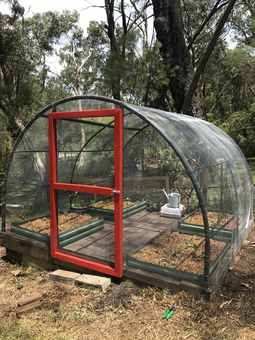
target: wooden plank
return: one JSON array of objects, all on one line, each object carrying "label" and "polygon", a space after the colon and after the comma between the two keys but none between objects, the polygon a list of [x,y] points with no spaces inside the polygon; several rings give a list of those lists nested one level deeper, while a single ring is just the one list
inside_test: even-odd
[{"label": "wooden plank", "polygon": [[[133,228],[126,229],[124,236],[124,253],[125,255],[133,253],[137,251],[142,248],[156,237],[160,235],[160,231],[151,231],[147,230],[146,233],[143,229],[131,227]],[[97,240],[91,244],[83,247],[82,246],[78,249],[75,251],[84,255],[92,256],[101,259],[113,259],[114,253],[114,237],[113,232],[103,238]],[[68,247],[69,250],[74,251],[75,248],[70,245]],[[79,243],[82,245],[82,242]]]},{"label": "wooden plank", "polygon": [[5,257],[7,254],[6,247],[0,246],[0,258]]},{"label": "wooden plank", "polygon": [[101,247],[97,247],[96,245],[91,245],[91,246],[79,249],[78,252],[80,254],[86,256],[90,256],[96,259],[101,260],[112,261],[114,257],[114,250],[111,246],[111,249],[110,247],[106,249]]},{"label": "wooden plank", "polygon": [[131,268],[127,267],[124,273],[125,277],[128,278],[141,282],[147,283],[147,284],[162,288],[177,288],[181,289],[185,288],[194,292],[207,292],[207,289],[201,285],[189,282],[190,281],[176,279],[176,278],[163,275],[156,273],[146,271],[139,269]]},{"label": "wooden plank", "polygon": [[132,215],[128,217],[124,220],[124,223],[129,222],[137,221],[148,214],[149,213],[145,210],[142,210],[142,211]]},{"label": "wooden plank", "polygon": [[179,270],[174,267],[165,267],[155,264],[149,262],[141,261],[131,257],[127,257],[127,267],[139,269],[143,270],[147,272],[157,273],[164,276],[168,276],[175,279],[188,281],[193,283],[201,285],[203,283],[204,285],[204,280],[202,275],[197,274],[180,270]]},{"label": "wooden plank", "polygon": [[23,298],[19,299],[17,303],[17,306],[21,306],[25,305],[30,304],[33,302],[40,300],[42,298],[42,294],[35,293],[30,296]]},{"label": "wooden plank", "polygon": [[124,180],[126,182],[134,182],[134,181],[139,182],[150,181],[148,182],[154,181],[158,181],[163,180],[161,181],[166,181],[168,177],[166,176],[132,176],[128,177],[125,177]]},{"label": "wooden plank", "polygon": [[42,305],[42,301],[41,300],[38,300],[34,301],[28,304],[22,306],[18,306],[16,309],[16,313],[18,317],[21,313],[23,313],[29,311]]},{"label": "wooden plank", "polygon": [[43,262],[47,262],[51,263],[52,262],[49,249],[49,246],[43,242],[38,241],[10,232],[1,232],[0,235],[1,242],[6,248],[21,254],[26,255],[30,257],[38,260],[42,260]]},{"label": "wooden plank", "polygon": [[71,285],[73,285],[75,284],[75,280],[81,275],[79,273],[75,272],[68,271],[60,269],[58,269],[54,271],[50,273],[49,272],[49,277],[54,281],[62,282],[67,283]]},{"label": "wooden plank", "polygon": [[79,233],[71,237],[66,238],[68,239],[62,240],[60,242],[60,246],[62,246],[62,247],[67,245],[85,238],[94,234],[103,229],[103,225],[95,225],[94,227]]},{"label": "wooden plank", "polygon": [[161,231],[167,231],[171,230],[171,226],[167,226],[164,224],[152,225],[151,223],[141,222],[139,223],[129,223],[125,225],[124,232],[125,233],[127,229],[134,228],[143,230],[154,231],[156,232]]},{"label": "wooden plank", "polygon": [[154,213],[156,212],[148,214],[138,221],[140,222],[144,222],[154,224],[165,224],[166,226],[169,225],[178,223],[176,219],[171,219],[167,217],[163,217],[158,214],[160,213]]},{"label": "wooden plank", "polygon": [[75,284],[80,287],[81,286],[86,286],[84,287],[91,286],[101,288],[101,289],[104,293],[111,284],[111,279],[106,277],[94,275],[84,274],[83,275],[79,275],[79,277],[75,279]]},{"label": "wooden plank", "polygon": [[135,216],[129,218],[124,221],[124,227],[131,225],[137,228],[140,227],[140,228],[149,229],[165,228],[167,230],[171,229],[175,229],[177,228],[179,223],[176,219],[172,219],[160,216],[158,212],[150,213],[146,212],[146,214],[143,214],[139,216],[141,217],[134,215]]},{"label": "wooden plank", "polygon": [[[149,214],[151,216],[150,220],[154,221],[156,223],[148,222],[144,222],[144,216],[148,216],[148,213],[146,215],[142,215],[139,223],[131,222],[125,223],[124,232],[124,254],[126,255],[137,251],[142,248],[156,237],[162,232],[171,229],[171,222],[169,225],[169,219],[163,218],[156,213]],[[96,237],[90,236],[85,239],[79,241],[69,245],[64,248],[71,251],[80,253],[84,255],[92,256],[101,259],[105,258],[106,259],[112,258],[114,253],[114,233],[112,232],[106,233],[101,231],[96,234]],[[113,225],[108,226],[112,227]]]},{"label": "wooden plank", "polygon": [[92,245],[99,240],[104,238],[108,236],[110,234],[112,234],[112,232],[104,229],[99,231],[95,234],[89,236],[85,238],[70,244],[62,248],[73,251],[77,251],[82,248]]},{"label": "wooden plank", "polygon": [[144,247],[144,246],[150,242],[156,237],[160,235],[161,234],[157,231],[151,231],[147,230],[145,233],[145,230],[138,228],[129,228],[131,229],[127,229],[127,231],[124,236],[124,243],[125,255],[133,253]]}]

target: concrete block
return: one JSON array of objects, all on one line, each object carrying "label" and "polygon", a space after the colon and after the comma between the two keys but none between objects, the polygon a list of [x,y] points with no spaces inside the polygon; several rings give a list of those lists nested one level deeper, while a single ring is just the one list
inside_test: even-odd
[{"label": "concrete block", "polygon": [[92,286],[96,287],[101,288],[104,293],[108,287],[109,287],[111,283],[111,279],[109,278],[104,277],[100,276],[85,274],[83,274],[81,275],[75,279],[75,284],[79,286]]},{"label": "concrete block", "polygon": [[74,285],[75,284],[75,280],[79,278],[81,276],[79,273],[63,270],[59,269],[54,271],[50,273],[49,274],[50,278],[55,281],[66,283]]}]

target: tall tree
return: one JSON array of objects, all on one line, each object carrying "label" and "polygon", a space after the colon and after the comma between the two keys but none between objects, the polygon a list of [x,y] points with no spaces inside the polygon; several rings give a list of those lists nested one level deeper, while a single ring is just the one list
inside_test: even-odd
[{"label": "tall tree", "polygon": [[125,86],[124,78],[126,80],[127,73],[131,72],[130,65],[130,61],[133,61],[135,54],[135,49],[137,49],[138,35],[142,36],[142,46],[146,48],[148,47],[148,28],[147,24],[148,16],[146,11],[149,5],[149,0],[134,1],[134,0],[127,1],[123,0],[115,1],[117,0],[105,0],[105,4],[104,6],[107,20],[106,31],[110,45],[110,52],[107,59],[107,66],[105,75],[111,85],[113,98],[120,99],[123,95],[123,85]]},{"label": "tall tree", "polygon": [[180,1],[157,1],[153,0],[153,4],[155,20],[154,24],[157,34],[157,38],[161,44],[160,50],[162,55],[163,60],[166,66],[169,83],[170,92],[171,92],[175,108],[179,113],[181,111],[185,96],[188,88],[191,81],[191,77],[193,73],[193,69],[189,52],[185,41],[183,20],[182,15],[182,11]]},{"label": "tall tree", "polygon": [[[117,41],[116,32],[116,28],[114,15],[115,11],[114,8],[115,4],[115,0],[105,0],[105,8],[107,19],[107,34],[109,38],[110,44],[110,53],[108,61],[110,81],[111,81],[112,94],[115,99],[120,99],[121,97],[120,89],[121,69],[121,54],[120,47]],[[126,30],[126,24],[124,19],[124,24]]]},{"label": "tall tree", "polygon": [[95,94],[100,93],[108,96],[110,91],[104,91],[104,87],[103,84],[104,80],[102,76],[103,70],[103,66],[106,61],[106,52],[107,38],[102,25],[92,21],[89,26],[87,32],[87,36],[85,36],[83,30],[78,26],[73,28],[68,35],[65,45],[59,50],[60,61],[62,68],[60,75],[61,80],[71,93],[75,95],[88,94],[92,92]]},{"label": "tall tree", "polygon": [[233,28],[235,33],[235,37],[240,43],[254,47],[255,47],[255,4],[254,0],[244,0],[240,2],[240,4],[235,9],[232,17],[231,24],[232,28]]},{"label": "tall tree", "polygon": [[[185,35],[183,16],[183,8],[181,0],[166,1],[164,0],[152,0],[155,19],[155,27],[157,34],[157,38],[161,44],[161,53],[167,69],[167,73],[169,81],[169,87],[173,100],[176,111],[186,113],[192,115],[194,114],[193,100],[197,89],[200,78],[203,73],[211,55],[222,33],[225,24],[228,20],[231,12],[237,0],[231,0],[227,1],[219,0],[215,1],[204,19],[194,35],[188,44]],[[223,13],[216,24],[216,27],[207,46],[198,61],[194,69],[189,50],[211,20],[223,7],[224,9]]]},{"label": "tall tree", "polygon": [[10,2],[10,14],[0,14],[0,111],[7,129],[14,138],[15,138],[30,114],[36,109],[38,102],[42,99],[48,78],[48,68],[46,64],[46,58],[53,53],[54,47],[56,43],[64,33],[68,32],[71,27],[77,20],[77,14],[66,12],[62,14],[58,14],[53,12],[47,12],[43,14],[39,14],[27,19],[23,18],[24,10],[16,0]]}]

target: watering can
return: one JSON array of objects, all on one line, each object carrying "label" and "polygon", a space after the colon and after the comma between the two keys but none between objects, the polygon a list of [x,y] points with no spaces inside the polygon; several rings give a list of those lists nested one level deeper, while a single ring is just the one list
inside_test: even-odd
[{"label": "watering can", "polygon": [[180,201],[181,197],[179,193],[177,192],[173,192],[168,194],[165,190],[166,189],[163,189],[163,193],[164,193],[168,201],[167,207],[168,206],[170,208],[178,209],[180,206]]}]

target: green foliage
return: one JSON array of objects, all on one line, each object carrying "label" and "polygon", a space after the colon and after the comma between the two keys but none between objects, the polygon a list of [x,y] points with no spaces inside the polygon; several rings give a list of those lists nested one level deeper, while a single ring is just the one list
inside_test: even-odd
[{"label": "green foliage", "polygon": [[[59,13],[50,11],[27,18],[23,18],[24,8],[15,0],[9,1],[10,10],[8,15],[0,14],[0,122],[5,138],[0,151],[2,164],[4,153],[9,150],[12,140],[36,111],[46,103],[73,94],[95,94],[112,96],[112,81],[118,75],[120,82],[121,98],[126,101],[138,104],[161,108],[171,108],[173,103],[169,89],[169,80],[160,52],[161,45],[148,32],[149,21],[145,17],[150,14],[150,9],[138,10],[143,8],[144,1],[125,2],[124,8],[127,21],[127,31],[125,31],[122,20],[120,1],[115,1],[115,33],[119,54],[112,54],[108,35],[106,22],[91,21],[85,33],[78,24],[79,13],[66,11]],[[253,129],[244,129],[244,126],[253,125],[255,84],[255,56],[251,48],[254,44],[254,0],[247,0],[237,5],[227,29],[231,28],[240,43],[234,50],[229,50],[224,35],[219,41],[203,75],[196,93],[205,118],[221,126],[235,138],[247,155],[253,155]],[[182,0],[181,3],[185,37],[187,44],[191,44],[193,38],[215,3],[210,0],[201,0],[198,4],[191,0]],[[222,12],[220,9],[189,49],[193,66],[196,67],[198,59],[211,38],[212,30]],[[48,58],[53,55],[58,56],[62,67],[59,74],[53,74],[48,63]],[[163,155],[167,165],[168,158]]]},{"label": "green foliage", "polygon": [[253,47],[255,47],[255,5],[254,0],[246,0],[242,2],[235,8],[232,19],[231,24],[235,34],[235,38],[242,44],[249,45]]},{"label": "green foliage", "polygon": [[251,171],[252,178],[253,180],[254,185],[255,183],[255,158],[250,158],[249,160],[248,158],[248,163],[250,167]]},{"label": "green foliage", "polygon": [[[69,33],[67,42],[62,49],[61,47],[59,54],[61,63],[63,67],[60,77],[61,82],[73,93],[77,95],[87,93],[94,89],[97,93],[104,88],[102,84],[103,80],[102,77],[103,67],[106,61],[106,53],[107,42],[106,35],[103,29],[103,25],[96,22],[90,22],[88,29],[88,34],[86,38],[82,29],[76,25]],[[104,91],[100,94],[106,94]]]},{"label": "green foliage", "polygon": [[251,157],[255,156],[255,103],[251,105],[249,110],[245,111],[235,112],[231,114],[228,118],[228,120],[223,123],[222,126],[225,130],[225,131],[231,135],[233,139],[237,142],[247,157]]},{"label": "green foliage", "polygon": [[52,84],[50,80],[49,68],[46,62],[48,56],[52,54],[57,43],[64,33],[67,33],[78,19],[77,13],[64,12],[63,14],[48,12],[41,14],[37,14],[30,18],[24,19],[21,10],[17,11],[11,7],[10,14],[6,15],[0,14],[0,49],[2,52],[0,56],[0,113],[6,128],[13,137],[15,137],[26,121],[30,118],[32,113],[44,104],[44,98],[48,98],[47,89],[48,81],[52,90]]},{"label": "green foliage", "polygon": [[238,47],[232,50],[228,49],[222,45],[218,52],[211,61],[208,66],[206,74],[203,75],[201,94],[201,102],[203,107],[203,111],[207,113],[207,118],[217,123],[218,121],[221,123],[228,119],[228,118],[233,112],[250,110],[249,109],[254,100],[255,86],[255,81],[253,75],[255,72],[255,57],[248,48]]},{"label": "green foliage", "polygon": [[0,178],[1,180],[1,175],[4,173],[6,164],[7,158],[11,150],[12,146],[12,139],[8,131],[4,130],[0,130],[0,137],[1,141],[0,146]]},{"label": "green foliage", "polygon": [[196,33],[200,28],[202,23],[206,20],[208,14],[212,8],[212,5],[216,2],[205,0],[199,1],[199,6],[196,1],[190,0],[182,0],[181,2],[182,4],[183,16],[185,37],[188,43],[193,45],[190,51],[192,58],[193,65],[195,66],[197,63],[206,46],[209,42],[212,36],[212,27],[214,27],[222,11],[220,11],[210,19],[210,25],[205,26],[203,30],[202,34],[198,35],[195,41],[193,41],[194,37]]}]

